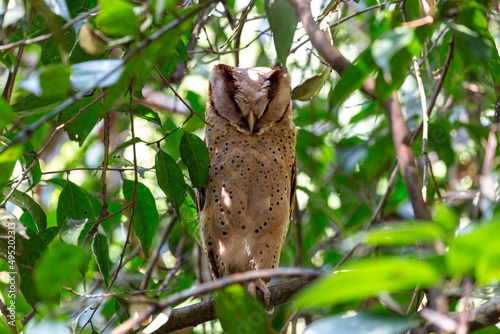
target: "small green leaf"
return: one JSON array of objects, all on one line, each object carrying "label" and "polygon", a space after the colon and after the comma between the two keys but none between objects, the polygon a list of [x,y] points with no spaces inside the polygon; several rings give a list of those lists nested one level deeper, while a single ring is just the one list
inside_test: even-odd
[{"label": "small green leaf", "polygon": [[106,236],[99,233],[94,235],[91,248],[92,248],[92,252],[95,258],[98,268],[100,272],[103,277],[105,285],[109,287],[110,273],[110,265],[108,245]]},{"label": "small green leaf", "polygon": [[34,94],[39,97],[55,97],[66,96],[70,90],[70,68],[66,66],[50,66],[41,71],[36,72],[26,79],[21,82],[18,86]]},{"label": "small green leaf", "polygon": [[0,130],[10,123],[14,120],[16,119],[16,115],[13,113],[9,105],[2,99],[0,99]]},{"label": "small green leaf", "polygon": [[[41,170],[40,165],[38,159],[29,173],[30,179],[30,188],[28,189],[31,189],[39,183],[41,179]],[[23,153],[22,156],[21,163],[23,164],[24,168],[27,168],[32,164],[35,159],[34,159],[33,155],[25,153]],[[32,151],[33,149],[32,145],[28,143],[26,149]]]},{"label": "small green leaf", "polygon": [[184,177],[180,168],[172,157],[163,151],[161,150],[155,155],[155,166],[157,181],[159,186],[172,203],[178,212],[181,205],[183,204],[186,193],[186,189],[187,185],[185,184]]},{"label": "small green leaf", "polygon": [[[143,184],[139,182],[137,185],[137,190],[134,209],[134,216],[132,222],[132,230],[139,240],[143,251],[147,259],[159,222],[159,215],[156,207],[156,203],[154,197],[149,189]],[[129,180],[123,180],[123,191],[125,198],[128,202],[132,201],[134,189],[134,182]]]},{"label": "small green leaf", "polygon": [[123,37],[129,35],[138,35],[139,31],[139,26],[134,12],[132,3],[124,0],[99,0],[98,2],[101,7],[99,13],[96,17],[96,22],[100,30],[106,35],[113,37]]},{"label": "small green leaf", "polygon": [[447,231],[454,231],[458,223],[458,218],[456,212],[450,207],[446,205],[442,204],[436,205],[434,219],[437,224]]},{"label": "small green leaf", "polygon": [[179,213],[181,223],[186,229],[190,234],[190,235],[194,237],[200,246],[202,245],[200,232],[198,226],[198,220],[196,206],[190,198],[189,196],[185,196],[185,201],[180,208]]},{"label": "small green leaf", "polygon": [[[24,211],[29,212],[36,224],[38,231],[44,230],[47,226],[47,218],[45,213],[38,203],[35,201],[28,195],[16,189],[8,200],[12,203],[20,207]],[[10,188],[3,188],[2,192],[4,198],[11,190]]]},{"label": "small green leaf", "polygon": [[366,312],[361,312],[354,315],[350,314],[344,314],[332,316],[314,322],[305,329],[304,334],[321,334],[325,333],[336,334],[354,333],[385,334],[396,334],[404,332],[417,326],[423,320],[413,317],[412,318],[403,316],[396,313]]},{"label": "small green leaf", "polygon": [[190,179],[194,187],[200,190],[207,184],[208,172],[210,164],[210,159],[207,148],[201,139],[195,135],[184,131],[180,144],[180,155],[189,172]]},{"label": "small green leaf", "polygon": [[45,113],[52,110],[62,103],[63,98],[59,97],[55,98],[41,98],[31,94],[19,100],[19,102],[12,106],[13,110],[18,117],[23,117]]},{"label": "small green leaf", "polygon": [[57,225],[61,228],[66,225],[69,219],[76,221],[88,219],[89,222],[94,222],[96,219],[93,206],[89,200],[85,191],[72,182],[68,181],[66,185],[62,190],[58,200],[57,211]]},{"label": "small green leaf", "polygon": [[88,258],[87,254],[79,247],[67,244],[59,244],[47,251],[45,251],[35,267],[35,284],[39,297],[49,302],[57,302],[59,298],[59,290],[63,285],[77,281],[79,277],[79,268]]},{"label": "small green leaf", "polygon": [[225,333],[233,334],[274,333],[268,322],[268,316],[261,304],[255,299],[240,285],[231,285],[217,293],[215,307],[215,311]]},{"label": "small green leaf", "polygon": [[109,165],[122,166],[134,166],[134,164],[130,161],[124,158],[119,154],[117,153],[112,154],[114,155],[109,155],[108,158],[108,163]]},{"label": "small green leaf", "polygon": [[71,244],[77,246],[79,239],[81,233],[88,222],[87,218],[81,220],[77,220],[70,218],[66,218],[66,223],[61,227],[60,234],[62,240],[66,243]]},{"label": "small green leaf", "polygon": [[348,268],[344,267],[339,271],[318,280],[298,293],[295,299],[296,306],[300,308],[309,307],[327,307],[347,302],[356,301],[375,296],[382,292],[390,293],[405,290],[412,290],[418,285],[422,288],[427,288],[436,283],[440,275],[438,270],[428,262],[399,258],[379,258],[359,261]]},{"label": "small green leaf", "polygon": [[[158,125],[158,126],[162,127],[161,119],[160,118],[157,113],[152,110],[149,108],[140,104],[134,104],[133,107],[133,112],[134,116],[136,116],[151,122]],[[113,111],[115,112],[126,113],[127,115],[130,111],[128,105],[123,105]]]},{"label": "small green leaf", "polygon": [[310,100],[316,96],[323,87],[331,72],[331,68],[328,68],[321,73],[310,78],[301,84],[295,87],[292,91],[292,99],[296,100],[305,101]]},{"label": "small green leaf", "polygon": [[286,0],[265,0],[265,9],[271,30],[273,33],[273,40],[278,58],[283,67],[286,67],[286,61],[290,51],[297,23],[296,13],[294,7]]},{"label": "small green leaf", "polygon": [[[114,150],[109,153],[109,156],[112,156],[117,153],[123,150],[128,147],[133,145],[133,141],[134,140],[130,139],[116,147]],[[144,141],[138,137],[135,137],[135,143],[144,143]]]}]

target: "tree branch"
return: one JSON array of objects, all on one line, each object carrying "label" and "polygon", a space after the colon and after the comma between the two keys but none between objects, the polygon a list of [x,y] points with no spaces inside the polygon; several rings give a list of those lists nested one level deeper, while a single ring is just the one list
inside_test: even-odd
[{"label": "tree branch", "polygon": [[[416,219],[431,220],[430,213],[422,197],[419,177],[414,155],[410,143],[410,138],[408,129],[404,119],[399,101],[395,91],[387,101],[378,101],[383,103],[392,132],[393,140],[399,167],[413,208]],[[331,66],[336,71],[340,74],[350,66],[351,64],[340,52],[337,48],[328,41],[316,24],[311,12],[309,0],[289,0],[295,8],[297,15],[302,23],[313,45]],[[376,98],[374,93],[375,87],[375,80],[372,78],[368,78],[363,85],[362,92],[371,97]]]}]

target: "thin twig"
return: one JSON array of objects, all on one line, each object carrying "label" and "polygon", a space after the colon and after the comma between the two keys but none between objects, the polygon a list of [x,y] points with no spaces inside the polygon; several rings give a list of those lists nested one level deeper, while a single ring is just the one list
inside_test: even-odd
[{"label": "thin twig", "polygon": [[146,270],[142,281],[140,287],[141,290],[144,290],[146,287],[156,262],[159,257],[162,247],[171,231],[177,219],[177,215],[175,211],[171,217],[169,222],[167,226],[164,230],[162,234],[155,250],[152,255],[148,261],[148,266]]},{"label": "thin twig", "polygon": [[468,334],[468,310],[470,306],[470,301],[472,293],[473,285],[470,279],[466,278],[463,283],[463,296],[464,300],[463,309],[459,316],[458,321],[458,325],[455,334]]},{"label": "thin twig", "polygon": [[220,48],[222,48],[228,44],[240,29],[242,29],[243,26],[247,16],[250,11],[255,3],[256,0],[250,0],[250,1],[246,8],[241,17],[238,25],[234,31],[233,32],[233,33]]}]

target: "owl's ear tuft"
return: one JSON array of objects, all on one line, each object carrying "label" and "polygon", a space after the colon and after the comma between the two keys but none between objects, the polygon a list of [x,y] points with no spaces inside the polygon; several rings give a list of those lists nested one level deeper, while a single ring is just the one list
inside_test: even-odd
[{"label": "owl's ear tuft", "polygon": [[283,75],[283,72],[281,67],[273,67],[273,70],[268,77],[269,84],[268,95],[268,100],[271,101],[273,100],[280,88],[280,80]]},{"label": "owl's ear tuft", "polygon": [[233,68],[227,65],[223,64],[219,64],[214,67],[215,72],[219,75],[223,85],[224,89],[231,99],[234,99],[235,91],[236,91],[234,74],[233,73]]}]

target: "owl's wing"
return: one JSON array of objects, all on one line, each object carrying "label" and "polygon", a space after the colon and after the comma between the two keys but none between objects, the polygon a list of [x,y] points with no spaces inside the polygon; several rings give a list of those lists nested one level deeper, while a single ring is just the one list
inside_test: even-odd
[{"label": "owl's wing", "polygon": [[291,173],[291,187],[290,204],[290,220],[291,220],[294,208],[295,203],[296,189],[297,188],[296,181],[296,158],[295,158]]}]

